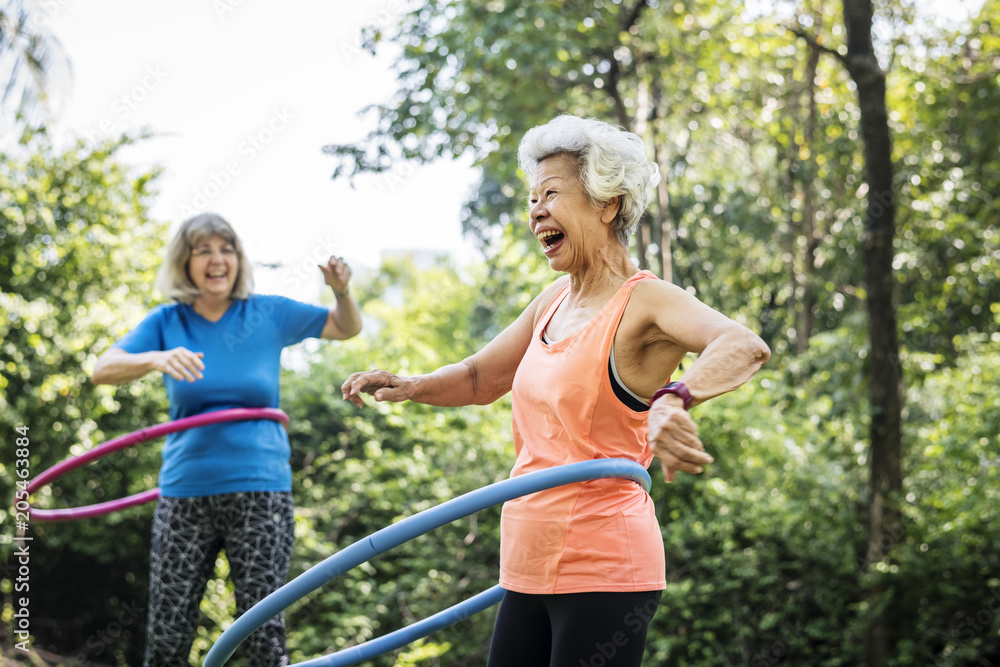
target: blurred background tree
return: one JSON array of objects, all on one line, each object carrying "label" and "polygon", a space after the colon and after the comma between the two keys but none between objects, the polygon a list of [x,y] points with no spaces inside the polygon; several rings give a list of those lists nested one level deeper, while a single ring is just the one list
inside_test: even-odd
[{"label": "blurred background tree", "polygon": [[[718,462],[705,474],[653,485],[668,555],[668,587],[650,632],[646,662],[660,665],[984,665],[1000,662],[1000,523],[998,518],[1000,403],[1000,234],[998,230],[1000,79],[1000,1],[990,0],[958,28],[928,25],[917,2],[876,2],[872,50],[884,74],[896,229],[891,256],[899,335],[898,369],[904,381],[898,527],[880,535],[869,530],[872,415],[864,397],[873,378],[863,239],[879,191],[866,186],[858,87],[841,60],[848,52],[843,3],[821,0],[764,3],[619,1],[413,0],[397,24],[371,29],[365,48],[399,48],[398,90],[386,103],[368,110],[373,132],[358,144],[326,146],[337,178],[471,154],[481,179],[464,210],[465,230],[485,252],[482,265],[460,266],[446,258],[394,257],[356,286],[367,318],[363,335],[349,342],[299,350],[283,378],[283,407],[290,413],[297,520],[293,576],[380,527],[507,475],[513,460],[507,398],[491,406],[438,410],[415,405],[379,405],[360,411],[340,400],[339,386],[349,372],[374,365],[417,374],[460,359],[495,336],[553,277],[523,225],[525,187],[513,156],[522,133],[563,111],[599,117],[644,135],[664,178],[633,250],[638,261],[764,335],[776,355],[750,385],[697,409],[700,432]],[[43,135],[27,134],[17,149],[0,157],[0,406],[8,433],[22,423],[31,427],[33,471],[143,424],[167,419],[162,388],[152,380],[115,389],[91,387],[85,379],[89,362],[153,305],[149,286],[165,240],[165,225],[148,218],[157,176],[126,167],[118,151],[141,136],[56,152]],[[444,527],[336,580],[288,610],[289,643],[296,661],[355,644],[425,616],[492,585],[497,576],[497,510]],[[149,508],[82,524],[37,525],[33,566],[54,584],[32,590],[34,645],[52,654],[51,664],[138,664],[145,618],[142,612],[115,638],[105,632],[120,613],[144,605]],[[155,486],[159,447],[152,444],[120,455],[55,484],[36,502],[64,507]],[[369,665],[482,665],[491,630],[492,613],[486,613]],[[193,659],[200,660],[233,612],[222,558],[205,601]],[[1,543],[4,634],[11,628],[10,542]],[[865,637],[878,624],[884,648],[866,651]]]},{"label": "blurred background tree", "polygon": [[0,6],[0,69],[7,77],[0,87],[0,124],[3,128],[2,142],[7,144],[17,139],[15,133],[27,127],[38,127],[58,116],[65,103],[72,76],[72,65],[56,35],[48,28],[46,7],[29,0],[5,0]]},{"label": "blurred background tree", "polygon": [[[159,264],[165,226],[148,219],[147,208],[156,174],[137,172],[118,161],[117,151],[141,138],[126,137],[97,146],[80,144],[64,153],[56,153],[43,133],[32,135],[14,156],[0,152],[0,422],[8,434],[21,425],[30,429],[30,469],[36,473],[113,437],[167,418],[165,392],[152,378],[117,390],[91,385],[85,370],[103,350],[138,322],[153,302],[150,285]],[[135,511],[111,517],[107,521],[58,524],[32,523],[31,569],[45,587],[34,586],[31,592],[32,625],[41,646],[57,646],[67,653],[84,650],[88,639],[131,605],[144,609],[150,515]],[[72,474],[45,490],[35,502],[65,507],[98,502],[155,487],[159,447],[136,448]],[[14,460],[0,461],[5,498],[12,498]],[[11,530],[0,545],[2,560],[9,565],[13,547]],[[140,616],[123,633],[141,646]],[[12,612],[12,590],[7,580],[3,587],[5,616]],[[12,526],[11,504],[5,501],[0,508],[0,522]],[[110,656],[112,645],[96,644]],[[12,624],[4,623],[2,632],[9,632]]]}]

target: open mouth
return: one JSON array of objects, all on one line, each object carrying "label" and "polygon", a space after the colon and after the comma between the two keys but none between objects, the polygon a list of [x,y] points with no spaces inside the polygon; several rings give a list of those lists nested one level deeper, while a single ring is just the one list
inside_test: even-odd
[{"label": "open mouth", "polygon": [[542,231],[536,236],[545,249],[546,251],[560,243],[564,238],[564,233],[553,230]]}]

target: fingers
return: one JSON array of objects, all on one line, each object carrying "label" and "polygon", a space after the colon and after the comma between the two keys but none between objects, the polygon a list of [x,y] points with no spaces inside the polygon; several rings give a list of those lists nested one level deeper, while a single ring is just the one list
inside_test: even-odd
[{"label": "fingers", "polygon": [[669,482],[674,480],[678,472],[697,474],[703,472],[705,466],[715,460],[705,451],[704,445],[697,434],[697,428],[694,422],[686,412],[679,410],[658,414],[655,420],[652,414],[649,425],[649,441],[654,455],[660,460],[665,480]]},{"label": "fingers", "polygon": [[678,472],[684,472],[690,474],[697,474],[703,472],[704,466],[714,461],[712,457],[703,451],[703,447],[693,447],[673,441],[666,443],[659,441],[653,446],[653,453],[660,461],[662,466],[672,474],[667,476],[668,481]]},{"label": "fingers", "polygon": [[342,395],[343,399],[348,401],[359,407],[364,407],[364,403],[359,394],[362,390],[364,383],[357,383],[356,380],[365,373],[354,373],[342,384]]},{"label": "fingers", "polygon": [[162,364],[161,371],[180,381],[194,382],[204,378],[202,371],[206,367],[202,360],[204,354],[200,352],[195,353],[183,348],[176,348],[166,352]]},{"label": "fingers", "polygon": [[335,288],[342,288],[346,286],[351,277],[351,269],[341,256],[331,256],[326,265],[318,265],[324,276],[325,282],[329,285]]},{"label": "fingers", "polygon": [[371,394],[376,401],[391,401],[396,402],[408,399],[405,393],[400,387],[400,378],[394,374],[381,370],[354,373],[341,385],[343,399],[351,402],[359,407],[363,407],[364,403],[360,396],[361,393]]}]

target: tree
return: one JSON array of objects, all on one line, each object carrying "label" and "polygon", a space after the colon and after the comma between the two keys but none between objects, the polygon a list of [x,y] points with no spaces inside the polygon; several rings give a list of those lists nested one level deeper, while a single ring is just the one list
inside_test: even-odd
[{"label": "tree", "polygon": [[[896,199],[893,177],[892,143],[888,120],[885,74],[875,55],[872,37],[873,6],[871,0],[844,0],[844,18],[847,34],[847,49],[844,62],[857,86],[864,146],[866,179],[868,191],[865,237],[863,243],[870,339],[869,382],[870,417],[869,540],[867,561],[874,564],[881,561],[887,549],[895,545],[901,530],[901,517],[898,504],[902,489],[902,382],[899,354],[894,275],[893,271]],[[875,620],[868,636],[867,664],[876,667],[886,665],[892,648],[891,619],[885,614]]]},{"label": "tree", "polygon": [[[415,375],[463,359],[484,344],[481,301],[482,269],[459,270],[441,258],[428,266],[419,266],[410,257],[387,258],[371,283],[354,288],[366,314],[366,329],[356,340],[324,346],[303,374],[286,376],[282,400],[291,418],[292,465],[299,526],[292,576],[368,535],[399,520],[506,477],[513,459],[510,442],[509,403],[503,399],[490,406],[441,409],[415,404],[371,404],[361,411],[340,398],[339,387],[350,372],[375,366]],[[288,612],[289,644],[294,662],[365,641],[431,615],[496,584],[499,556],[498,507],[440,528],[352,570],[292,607]],[[491,636],[493,614],[486,612],[402,650],[398,657],[383,657],[368,664],[392,665],[444,656],[441,665],[481,665]]]},{"label": "tree", "polygon": [[1000,19],[1000,3],[991,0],[966,24],[945,31],[914,36],[912,48],[899,59],[899,70],[891,90],[894,107],[909,110],[895,122],[901,197],[898,248],[900,311],[904,351],[928,360],[911,368],[918,383],[924,370],[956,364],[960,342],[967,337],[997,331],[998,324],[989,304],[1000,302],[1000,273],[996,272],[1000,255],[1000,236],[997,232],[998,199],[993,195],[1000,187],[1000,138],[986,129],[995,123],[1000,96],[1000,84],[995,77],[1000,41],[989,28]]},{"label": "tree", "polygon": [[[843,252],[852,253],[859,224],[852,215],[860,182],[852,148],[856,109],[845,72],[817,60],[815,48],[803,53],[775,15],[752,16],[741,2],[694,2],[652,7],[646,2],[526,2],[516,0],[495,3],[421,2],[396,25],[370,32],[371,50],[388,40],[400,45],[398,91],[388,102],[368,108],[376,127],[359,142],[324,147],[335,159],[334,178],[395,169],[400,160],[428,161],[443,156],[470,155],[481,172],[481,183],[465,208],[463,226],[481,244],[489,261],[523,239],[532,248],[523,218],[525,186],[515,166],[516,145],[526,130],[563,112],[599,117],[643,135],[663,175],[652,208],[635,237],[636,263],[697,292],[704,301],[753,325],[780,356],[788,345],[801,353],[814,331],[834,328],[861,305],[856,287],[862,280],[861,262],[835,262]],[[826,2],[815,2],[807,14],[818,25],[839,24]]]},{"label": "tree", "polygon": [[[86,367],[139,320],[153,303],[151,288],[166,227],[149,219],[147,208],[157,173],[138,172],[118,161],[118,151],[140,139],[128,136],[93,147],[80,143],[63,153],[55,151],[44,134],[35,134],[12,156],[0,152],[0,424],[7,435],[26,427],[30,443],[28,460],[32,476],[106,440],[167,419],[165,394],[153,379],[116,389],[91,385]],[[139,508],[96,521],[55,524],[30,522],[31,552],[30,610],[33,647],[69,653],[97,662],[114,661],[137,664],[141,658],[151,516]],[[157,444],[126,451],[69,475],[34,496],[32,504],[42,507],[70,507],[112,499],[154,487],[159,460]],[[0,515],[5,526],[12,524],[13,468],[4,469]],[[118,615],[128,620],[113,638],[99,636]],[[13,589],[3,583],[3,616],[13,613]],[[0,561],[10,564],[13,544],[0,544]],[[0,634],[13,627],[5,623]],[[14,465],[8,458],[0,466]]]},{"label": "tree", "polygon": [[[895,545],[901,533],[901,518],[897,504],[902,490],[902,380],[899,351],[894,272],[893,268],[896,206],[891,137],[886,99],[886,76],[876,56],[872,34],[874,11],[871,0],[843,0],[846,46],[844,52],[822,46],[818,40],[806,36],[814,51],[824,50],[840,59],[856,84],[860,113],[860,126],[863,142],[867,196],[865,231],[862,240],[870,344],[868,378],[870,426],[869,491],[869,538],[866,560],[871,566],[880,562]],[[867,638],[866,663],[873,666],[887,665],[892,644],[888,612],[876,615]],[[872,594],[872,604],[879,604],[878,595]]]},{"label": "tree", "polygon": [[[46,25],[46,9],[25,0],[7,0],[4,7],[0,9],[0,80],[5,82],[0,93],[0,119],[5,127],[39,127],[58,113],[61,108],[64,94],[72,79],[72,67],[59,41]],[[4,142],[11,142],[19,137],[3,137]]]}]

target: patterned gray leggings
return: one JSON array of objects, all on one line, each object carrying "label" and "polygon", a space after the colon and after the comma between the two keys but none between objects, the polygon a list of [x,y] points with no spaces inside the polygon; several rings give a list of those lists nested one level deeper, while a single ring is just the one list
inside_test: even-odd
[{"label": "patterned gray leggings", "polygon": [[[237,613],[241,615],[257,602],[284,584],[288,571],[294,535],[293,505],[290,492],[243,492],[202,497],[160,499],[155,514],[152,534],[149,611],[144,667],[186,667],[199,617],[199,607],[208,578],[212,575],[219,550],[225,549],[235,590]],[[288,664],[283,614],[279,614],[250,636],[241,647],[251,667],[272,667]]]}]

